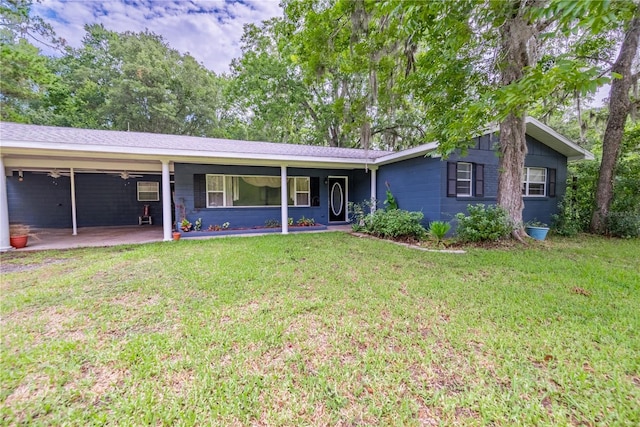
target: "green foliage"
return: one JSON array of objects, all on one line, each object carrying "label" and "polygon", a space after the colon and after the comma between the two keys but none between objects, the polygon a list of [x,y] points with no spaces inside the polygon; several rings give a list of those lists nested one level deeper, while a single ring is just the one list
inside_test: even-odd
[{"label": "green foliage", "polygon": [[606,224],[607,233],[613,237],[630,238],[635,238],[640,237],[640,213],[632,212],[609,212],[605,222]]},{"label": "green foliage", "polygon": [[468,216],[463,213],[455,214],[458,223],[456,231],[457,236],[463,241],[472,242],[491,241],[495,241],[509,236],[513,229],[513,225],[506,210],[499,206],[491,205],[487,207],[483,204],[467,205]]},{"label": "green foliage", "polygon": [[386,210],[378,209],[365,220],[366,232],[383,238],[402,239],[413,239],[422,240],[426,235],[426,231],[421,224],[424,217],[423,212],[411,212],[399,209]]},{"label": "green foliage", "polygon": [[270,228],[277,228],[281,226],[280,221],[279,221],[276,219],[268,219],[266,220],[265,221],[265,227]]},{"label": "green foliage", "polygon": [[315,220],[312,218],[307,218],[303,215],[300,219],[297,220],[296,224],[299,226],[314,226],[315,224]]},{"label": "green foliage", "polygon": [[558,214],[552,215],[552,230],[557,234],[563,236],[572,237],[584,230],[576,210],[571,209],[571,205],[566,203],[566,199],[558,204]]},{"label": "green foliage", "polygon": [[367,227],[367,221],[371,219],[369,216],[371,212],[372,207],[376,205],[375,199],[368,199],[360,203],[350,202],[348,204],[349,220],[351,223],[352,230],[357,232],[360,231],[366,231]]},{"label": "green foliage", "polygon": [[385,208],[385,209],[390,210],[398,209],[398,205],[396,200],[391,191],[390,186],[388,182],[385,182],[387,188],[385,194],[386,198],[384,202]]},{"label": "green foliage", "polygon": [[429,226],[428,235],[437,243],[435,244],[441,245],[447,232],[451,229],[451,224],[447,222],[443,221],[432,221]]},{"label": "green foliage", "polygon": [[180,229],[183,231],[188,232],[192,230],[193,226],[193,225],[187,218],[183,218],[180,224]]},{"label": "green foliage", "polygon": [[[612,199],[609,217],[604,220],[607,225],[606,231],[609,235],[622,237],[635,235],[635,229],[634,222],[640,214],[640,156],[638,148],[640,144],[640,125],[631,125],[625,131],[620,158],[616,169]],[[553,227],[556,234],[571,236],[581,232],[589,232],[590,222],[594,207],[594,197],[596,192],[599,169],[599,160],[576,162],[569,165],[569,173],[565,197],[559,207],[559,213],[554,216]],[[595,145],[595,152],[599,151],[599,146]]]}]

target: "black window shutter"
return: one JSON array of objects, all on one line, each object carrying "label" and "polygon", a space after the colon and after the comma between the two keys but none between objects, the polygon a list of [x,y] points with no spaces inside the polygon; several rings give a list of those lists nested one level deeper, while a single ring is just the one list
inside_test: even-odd
[{"label": "black window shutter", "polygon": [[475,197],[484,197],[484,164],[475,164]]},{"label": "black window shutter", "polygon": [[455,197],[457,194],[457,163],[453,162],[448,162],[447,167],[447,197]]},{"label": "black window shutter", "polygon": [[310,205],[313,206],[320,206],[320,178],[318,177],[310,177],[310,196],[311,200]]},{"label": "black window shutter", "polygon": [[194,204],[194,208],[206,208],[206,176],[203,174],[194,174],[193,177]]},{"label": "black window shutter", "polygon": [[548,169],[548,179],[549,183],[548,194],[549,197],[556,197],[556,169]]}]

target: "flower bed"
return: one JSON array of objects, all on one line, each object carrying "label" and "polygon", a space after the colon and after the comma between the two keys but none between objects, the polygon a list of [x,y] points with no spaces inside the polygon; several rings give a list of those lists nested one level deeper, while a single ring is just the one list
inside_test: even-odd
[{"label": "flower bed", "polygon": [[[208,230],[184,232],[182,234],[182,238],[192,238],[214,236],[237,235],[265,233],[282,233],[282,227],[272,227],[256,226],[258,227],[246,228],[235,228],[223,229],[216,231],[208,231]],[[288,228],[289,232],[318,231],[327,230],[327,225],[317,224],[312,226],[304,226],[290,225]]]}]

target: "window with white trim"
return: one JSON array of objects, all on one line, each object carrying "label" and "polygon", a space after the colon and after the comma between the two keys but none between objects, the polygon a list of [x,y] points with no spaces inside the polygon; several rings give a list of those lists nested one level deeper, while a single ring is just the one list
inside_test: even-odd
[{"label": "window with white trim", "polygon": [[137,181],[137,200],[143,202],[159,201],[159,182],[155,182]]},{"label": "window with white trim", "polygon": [[[207,174],[206,179],[206,207],[248,207],[281,206],[281,176],[265,176],[217,175]],[[289,177],[287,180],[288,200],[288,206],[310,206],[310,177]]]},{"label": "window with white trim", "polygon": [[525,167],[523,172],[522,191],[523,196],[540,197],[544,197],[546,194],[547,170],[546,168],[529,167]]},{"label": "window with white trim", "polygon": [[472,164],[464,162],[457,162],[456,179],[456,192],[457,196],[467,197],[472,195]]},{"label": "window with white trim", "polygon": [[[294,178],[289,178],[288,185],[290,189],[292,188],[294,189],[295,197],[293,200],[289,200],[289,205],[300,206],[310,206],[310,182],[309,177],[296,177]],[[293,179],[293,183],[291,182]]]}]

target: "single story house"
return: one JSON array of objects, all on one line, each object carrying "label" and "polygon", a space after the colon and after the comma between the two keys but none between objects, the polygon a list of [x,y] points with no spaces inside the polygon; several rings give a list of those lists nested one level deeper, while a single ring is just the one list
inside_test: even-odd
[{"label": "single story house", "polygon": [[[154,224],[162,225],[164,240],[170,240],[174,224],[186,216],[192,222],[201,217],[204,227],[229,223],[231,227],[252,227],[274,219],[282,224],[282,233],[288,233],[287,219],[312,218],[322,225],[348,223],[347,203],[373,199],[384,200],[387,184],[391,189],[401,209],[424,212],[425,221],[449,220],[471,203],[495,203],[498,179],[497,134],[491,133],[474,138],[475,144],[464,157],[455,154],[444,160],[436,154],[436,142],[397,152],[340,148],[143,133],[54,127],[2,122],[0,126],[0,166],[4,171],[0,178],[0,250],[8,248],[9,222],[25,223],[35,227],[70,228],[75,235],[78,227],[135,225],[146,208]],[[528,117],[526,124],[528,149],[523,180],[524,217],[548,222],[565,190],[568,160],[593,159],[592,154],[537,120]]]}]

